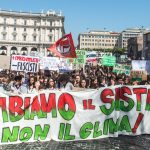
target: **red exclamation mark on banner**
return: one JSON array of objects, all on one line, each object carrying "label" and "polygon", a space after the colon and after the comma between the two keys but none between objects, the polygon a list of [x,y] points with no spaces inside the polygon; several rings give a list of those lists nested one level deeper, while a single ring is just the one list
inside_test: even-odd
[{"label": "red exclamation mark on banner", "polygon": [[144,116],[145,115],[141,113],[140,112],[136,121],[133,129],[132,128],[132,133],[136,133],[136,131]]}]

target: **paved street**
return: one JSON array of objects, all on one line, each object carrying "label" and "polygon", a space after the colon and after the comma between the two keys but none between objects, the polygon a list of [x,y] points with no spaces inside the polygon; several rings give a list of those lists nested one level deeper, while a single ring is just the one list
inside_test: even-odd
[{"label": "paved street", "polygon": [[141,136],[135,136],[137,137],[129,136],[120,136],[117,138],[108,138],[97,140],[82,141],[70,142],[57,142],[53,141],[49,142],[42,142],[28,143],[24,143],[13,145],[8,145],[2,146],[1,145],[0,150],[103,150],[107,149],[112,150],[118,150],[116,149],[127,150],[149,150],[150,148],[150,136],[148,135],[143,135]]}]

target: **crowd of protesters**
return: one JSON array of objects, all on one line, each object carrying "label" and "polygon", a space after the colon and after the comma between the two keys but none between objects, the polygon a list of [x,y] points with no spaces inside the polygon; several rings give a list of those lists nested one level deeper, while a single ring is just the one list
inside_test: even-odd
[{"label": "crowd of protesters", "polygon": [[40,72],[35,74],[31,73],[16,72],[14,71],[4,70],[0,72],[0,91],[16,93],[18,94],[25,93],[29,93],[29,94],[38,92],[44,90],[63,90],[61,89],[68,90],[74,90],[75,88],[84,89],[97,89],[103,87],[119,85],[149,85],[150,83],[149,76],[146,81],[138,82],[140,81],[132,81],[131,77],[124,74],[119,74],[117,75],[116,73],[112,72],[113,67],[96,66],[92,66],[92,67],[87,65],[84,69],[76,70],[73,71],[68,73],[59,73],[56,71],[50,71],[47,73]]}]

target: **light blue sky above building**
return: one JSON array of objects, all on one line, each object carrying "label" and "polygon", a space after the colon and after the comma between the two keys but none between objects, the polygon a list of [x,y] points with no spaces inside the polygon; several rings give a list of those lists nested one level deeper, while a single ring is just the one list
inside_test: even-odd
[{"label": "light blue sky above building", "polygon": [[79,33],[87,32],[87,31],[91,29],[98,30],[102,30],[105,28],[109,31],[121,31],[129,27],[139,27],[144,26],[145,28],[149,28],[150,26],[150,21],[149,17],[150,11],[149,6],[150,8],[150,1],[148,0],[1,0],[0,3],[0,8],[5,10],[24,11],[41,12],[42,10],[45,12],[49,10],[62,11],[62,12],[65,17],[65,29],[66,33],[72,32],[75,43],[77,43],[77,37]]}]

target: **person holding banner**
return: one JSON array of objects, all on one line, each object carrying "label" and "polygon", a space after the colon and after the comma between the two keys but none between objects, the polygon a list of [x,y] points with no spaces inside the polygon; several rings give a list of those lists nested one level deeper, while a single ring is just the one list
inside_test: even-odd
[{"label": "person holding banner", "polygon": [[111,78],[108,84],[108,86],[115,86],[116,84],[116,80],[113,78]]},{"label": "person holding banner", "polygon": [[86,79],[82,79],[80,82],[80,88],[87,89],[88,85],[87,87],[87,83]]},{"label": "person holding banner", "polygon": [[103,77],[101,80],[100,87],[107,87],[106,79]]},{"label": "person holding banner", "polygon": [[99,87],[99,83],[97,78],[96,77],[92,79],[92,82],[90,88],[94,89],[98,89]]},{"label": "person holding banner", "polygon": [[22,84],[22,77],[20,76],[15,76],[13,84],[11,87],[11,92],[16,94],[20,94],[27,93],[27,87]]},{"label": "person holding banner", "polygon": [[79,75],[76,75],[74,85],[74,87],[79,87],[80,85],[80,81],[81,79]]},{"label": "person holding banner", "polygon": [[33,89],[33,93],[37,93],[42,90],[44,90],[43,86],[41,85],[40,81],[36,81]]},{"label": "person holding banner", "polygon": [[5,75],[2,81],[3,87],[4,90],[8,92],[9,91],[11,91],[11,87],[9,83],[10,83],[10,80],[8,75]]},{"label": "person holding banner", "polygon": [[52,90],[56,89],[55,82],[53,78],[49,78],[48,84],[48,88],[46,89],[51,90]]},{"label": "person holding banner", "polygon": [[59,82],[59,86],[57,87],[61,90],[68,90],[69,91],[74,89],[74,87],[72,83],[70,82],[70,78],[68,74],[61,74],[58,80]]},{"label": "person holding banner", "polygon": [[28,93],[32,93],[33,91],[34,86],[35,82],[35,78],[36,77],[32,76],[29,78],[28,86],[27,84]]}]

